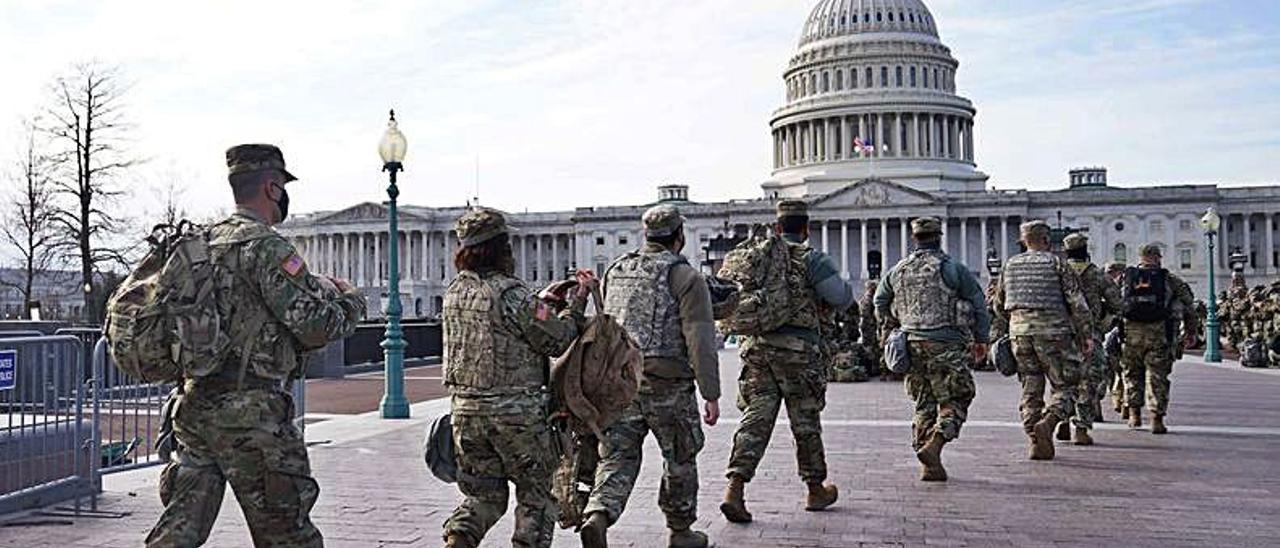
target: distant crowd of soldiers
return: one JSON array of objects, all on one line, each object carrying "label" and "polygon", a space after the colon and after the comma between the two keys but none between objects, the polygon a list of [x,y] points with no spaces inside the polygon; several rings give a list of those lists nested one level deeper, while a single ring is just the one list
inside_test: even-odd
[{"label": "distant crowd of soldiers", "polygon": [[1249,289],[1241,272],[1237,272],[1233,274],[1231,287],[1218,295],[1217,306],[1219,319],[1223,335],[1235,351],[1239,353],[1242,365],[1249,367],[1280,367],[1280,282],[1274,282],[1268,285],[1257,285]]}]

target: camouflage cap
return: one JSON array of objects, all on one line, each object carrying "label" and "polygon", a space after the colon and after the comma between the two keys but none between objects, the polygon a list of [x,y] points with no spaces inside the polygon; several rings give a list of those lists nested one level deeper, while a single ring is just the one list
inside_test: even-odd
[{"label": "camouflage cap", "polygon": [[1048,223],[1042,220],[1031,220],[1020,225],[1020,235],[1041,238],[1047,238],[1050,233],[1050,227]]},{"label": "camouflage cap", "polygon": [[460,245],[468,247],[480,244],[509,232],[504,217],[499,211],[487,208],[476,207],[469,210],[456,221],[455,229]]},{"label": "camouflage cap", "polygon": [[655,206],[647,210],[641,218],[646,236],[661,238],[669,236],[679,231],[684,224],[685,220],[676,207],[664,204]]},{"label": "camouflage cap", "polygon": [[808,205],[805,201],[796,199],[785,199],[778,202],[776,206],[776,214],[777,218],[792,217],[808,217]]},{"label": "camouflage cap", "polygon": [[1076,232],[1066,236],[1063,241],[1064,248],[1067,250],[1078,250],[1087,248],[1088,240],[1088,236],[1082,233]]},{"label": "camouflage cap", "polygon": [[1159,246],[1155,244],[1150,243],[1142,245],[1139,249],[1139,257],[1162,257],[1162,252]]},{"label": "camouflage cap", "polygon": [[1125,271],[1126,265],[1120,262],[1111,262],[1106,265],[1106,272],[1109,274]]},{"label": "camouflage cap", "polygon": [[942,223],[937,217],[920,217],[911,221],[911,234],[914,236],[933,234],[940,234],[942,231]]},{"label": "camouflage cap", "polygon": [[225,154],[229,175],[273,169],[281,171],[284,175],[287,183],[298,179],[288,171],[280,148],[270,144],[242,144],[228,148]]}]

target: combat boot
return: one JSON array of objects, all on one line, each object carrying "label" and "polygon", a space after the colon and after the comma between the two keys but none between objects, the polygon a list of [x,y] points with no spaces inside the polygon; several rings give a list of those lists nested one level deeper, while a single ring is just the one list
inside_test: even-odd
[{"label": "combat boot", "polygon": [[824,484],[820,482],[809,482],[805,510],[810,511],[817,511],[822,510],[830,506],[836,502],[838,498],[838,490],[836,486],[832,484]]},{"label": "combat boot", "polygon": [[1057,417],[1053,415],[1045,415],[1034,427],[1031,435],[1032,445],[1031,450],[1029,455],[1031,460],[1052,460],[1055,455],[1054,442],[1052,438],[1053,433],[1059,421]]},{"label": "combat boot", "polygon": [[916,452],[916,456],[923,466],[921,481],[946,481],[948,476],[942,463],[941,456],[943,448],[947,441],[941,434],[935,432],[928,441],[920,450]]},{"label": "combat boot", "polygon": [[1167,433],[1168,431],[1164,423],[1163,414],[1153,414],[1151,424],[1151,432],[1158,435]]},{"label": "combat boot", "polygon": [[1089,446],[1095,444],[1088,429],[1077,426],[1074,430],[1073,444],[1079,446]]},{"label": "combat boot", "polygon": [[1098,423],[1102,423],[1106,422],[1102,409],[1101,400],[1094,400],[1093,405],[1094,421]]},{"label": "combat boot", "polygon": [[460,534],[455,533],[451,533],[446,536],[445,543],[445,548],[476,548],[477,544],[473,544]]},{"label": "combat boot", "polygon": [[724,500],[720,506],[721,511],[728,521],[735,523],[748,523],[752,521],[752,516],[748,511],[745,505],[744,494],[744,487],[745,481],[740,477],[736,475],[731,475],[728,487],[725,495]]},{"label": "combat boot", "polygon": [[1130,417],[1130,409],[1127,407],[1123,407],[1117,406],[1117,412],[1121,414],[1121,419],[1127,421]]},{"label": "combat boot", "polygon": [[583,548],[607,548],[607,529],[609,525],[608,518],[605,512],[599,511],[591,513],[583,525],[579,532],[580,538]]},{"label": "combat boot", "polygon": [[1140,428],[1142,425],[1142,415],[1140,407],[1132,407],[1128,409],[1128,426],[1133,429]]},{"label": "combat boot", "polygon": [[1059,441],[1071,441],[1071,430],[1069,421],[1063,421],[1058,423],[1055,429],[1055,438]]},{"label": "combat boot", "polygon": [[677,530],[673,529],[670,533],[668,546],[671,548],[706,548],[708,545],[708,538],[706,534],[702,532],[689,529],[683,529]]}]

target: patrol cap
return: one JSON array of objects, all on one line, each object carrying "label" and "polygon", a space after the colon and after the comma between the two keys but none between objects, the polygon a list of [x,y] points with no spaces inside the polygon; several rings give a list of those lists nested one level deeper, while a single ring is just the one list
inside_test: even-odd
[{"label": "patrol cap", "polygon": [[776,216],[780,219],[786,217],[808,217],[808,206],[805,201],[796,199],[785,199],[778,202],[776,206]]},{"label": "patrol cap", "polygon": [[1088,238],[1085,234],[1077,232],[1066,236],[1063,241],[1064,248],[1067,250],[1079,250],[1087,248]]},{"label": "patrol cap", "polygon": [[1155,244],[1148,243],[1143,245],[1139,248],[1139,256],[1144,257],[1162,257],[1162,252],[1159,246]]},{"label": "patrol cap", "polygon": [[911,234],[914,236],[920,236],[934,234],[940,234],[942,231],[942,225],[940,220],[935,217],[920,217],[911,221]]},{"label": "patrol cap", "polygon": [[1120,262],[1111,262],[1106,265],[1106,271],[1108,274],[1125,271],[1126,265]]},{"label": "patrol cap", "polygon": [[1050,227],[1048,223],[1042,220],[1031,220],[1020,225],[1020,233],[1024,236],[1039,238],[1048,238],[1050,231]]},{"label": "patrol cap", "polygon": [[677,208],[671,205],[664,204],[652,207],[643,214],[642,221],[646,237],[664,238],[678,232],[684,224],[686,219],[682,216]]},{"label": "patrol cap", "polygon": [[503,214],[493,209],[476,207],[469,210],[456,221],[455,229],[460,245],[468,247],[477,245],[509,232]]},{"label": "patrol cap", "polygon": [[225,154],[229,175],[234,175],[272,169],[281,171],[285,175],[286,182],[295,181],[296,177],[286,170],[286,165],[281,150],[273,144],[242,144],[228,148]]}]

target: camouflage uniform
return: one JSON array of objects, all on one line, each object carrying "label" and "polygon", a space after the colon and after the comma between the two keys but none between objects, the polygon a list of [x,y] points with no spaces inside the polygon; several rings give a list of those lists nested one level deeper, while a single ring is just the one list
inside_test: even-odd
[{"label": "camouflage uniform", "polygon": [[[548,357],[564,354],[580,330],[585,300],[577,299],[558,315],[510,273],[492,270],[481,272],[462,270],[450,284],[444,299],[444,384],[450,391],[454,438],[459,471],[458,485],[465,498],[444,524],[444,536],[467,546],[476,546],[507,509],[508,482],[515,483],[517,503],[512,545],[523,547],[550,547],[557,508],[550,491],[556,460],[548,421],[546,388]],[[496,211],[476,208],[464,214],[457,222],[456,232],[462,247],[476,246],[507,234],[504,218]]]},{"label": "camouflage uniform", "polygon": [[[821,432],[820,413],[825,408],[826,372],[820,361],[820,339],[815,315],[820,300],[835,310],[847,309],[854,301],[852,290],[839,276],[839,270],[830,257],[806,246],[798,235],[784,235],[790,245],[805,247],[809,290],[808,302],[798,304],[789,324],[774,332],[745,338],[740,349],[742,368],[739,379],[738,407],[744,414],[736,430],[727,475],[732,481],[735,476],[747,483],[751,480],[770,440],[780,407],[785,402],[796,446],[796,455],[800,477],[811,486],[822,483],[828,477]],[[807,217],[807,207],[802,201],[785,200],[778,203],[779,218],[795,215]]]},{"label": "camouflage uniform", "polygon": [[[875,298],[877,315],[907,332],[911,368],[905,376],[905,388],[915,404],[912,445],[919,452],[936,433],[946,442],[956,439],[967,416],[967,411],[976,393],[973,377],[969,370],[971,362],[970,343],[987,343],[990,327],[990,318],[987,313],[982,288],[964,264],[949,257],[935,245],[921,244],[919,248],[894,266],[879,285]],[[912,222],[913,237],[929,237],[941,233],[941,222],[933,218],[921,218]]]},{"label": "camouflage uniform", "polygon": [[[1107,363],[1107,377],[1114,409],[1118,414],[1126,407],[1124,392],[1124,378],[1120,352],[1105,351]],[[1125,264],[1113,262],[1107,264],[1106,271],[1107,279],[1113,284],[1118,292],[1122,284]],[[1113,316],[1108,326],[1108,330],[1122,324],[1118,314]]]},{"label": "camouflage uniform", "polygon": [[[1126,401],[1131,413],[1139,413],[1145,398],[1148,411],[1162,418],[1167,412],[1170,385],[1168,377],[1172,370],[1181,341],[1176,340],[1177,322],[1186,322],[1193,313],[1194,297],[1188,284],[1175,275],[1166,271],[1167,305],[1170,312],[1169,320],[1160,322],[1143,322],[1126,318],[1124,322],[1125,340],[1122,360],[1124,364],[1126,387]],[[1143,258],[1160,255],[1159,247],[1147,244],[1139,251]],[[1157,264],[1150,266],[1144,264],[1137,268],[1159,268]]]},{"label": "camouflage uniform", "polygon": [[[257,547],[322,547],[322,535],[308,517],[320,489],[311,474],[303,438],[293,423],[294,409],[291,395],[282,385],[284,380],[301,374],[300,354],[351,334],[365,311],[365,299],[353,290],[340,291],[327,279],[312,275],[293,246],[253,211],[241,207],[231,217],[211,227],[210,250],[228,278],[217,303],[223,318],[235,318],[226,328],[236,348],[226,363],[208,363],[208,367],[184,380],[184,394],[172,415],[177,454],[160,475],[160,498],[165,510],[145,540],[148,547],[195,546],[205,543],[221,507],[226,483],[230,481]],[[226,151],[231,174],[272,169],[280,171],[291,181],[279,149],[269,145],[241,145]]]},{"label": "camouflage uniform", "polygon": [[[1086,258],[1069,258],[1068,263],[1074,270],[1079,278],[1080,286],[1091,314],[1091,327],[1090,332],[1094,345],[1092,356],[1086,359],[1082,381],[1077,387],[1072,424],[1078,428],[1091,429],[1095,420],[1101,419],[1100,401],[1107,385],[1107,360],[1103,346],[1103,339],[1113,317],[1121,311],[1119,287]],[[1087,250],[1088,240],[1086,235],[1075,233],[1065,237],[1064,246],[1069,253]]]},{"label": "camouflage uniform", "polygon": [[[1048,251],[1028,251],[1009,258],[1002,270],[995,295],[996,311],[1007,323],[1022,386],[1020,409],[1024,428],[1030,436],[1043,419],[1049,419],[1051,427],[1069,416],[1076,389],[1082,378],[1083,360],[1081,351],[1092,330],[1092,319],[1077,276],[1064,259]],[[1048,225],[1042,221],[1032,221],[1021,225],[1022,236],[1032,240],[1048,237]],[[1046,380],[1051,387],[1047,417],[1044,396]],[[1034,458],[1052,458],[1052,441],[1048,440],[1049,454]]]},{"label": "camouflage uniform", "polygon": [[[706,401],[717,401],[720,396],[719,369],[710,294],[705,279],[680,254],[660,244],[649,242],[639,251],[619,258],[610,268],[605,278],[605,311],[616,318],[640,348],[645,366],[638,397],[600,439],[600,458],[593,488],[585,512],[604,512],[609,523],[615,522],[624,510],[640,471],[644,441],[651,431],[659,444],[664,464],[658,502],[672,531],[687,531],[697,518],[698,469],[696,459],[704,444],[694,380]],[[684,219],[673,206],[662,205],[649,209],[642,218],[647,238],[666,238],[683,229]]]},{"label": "camouflage uniform", "polygon": [[887,376],[888,372],[882,367],[881,360],[882,348],[878,331],[879,327],[873,299],[878,285],[875,280],[869,280],[866,284],[866,290],[859,302],[860,313],[858,326],[861,355],[867,374],[871,376]]}]

